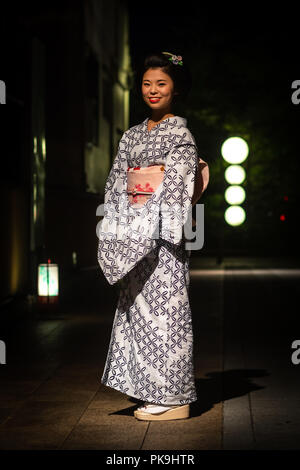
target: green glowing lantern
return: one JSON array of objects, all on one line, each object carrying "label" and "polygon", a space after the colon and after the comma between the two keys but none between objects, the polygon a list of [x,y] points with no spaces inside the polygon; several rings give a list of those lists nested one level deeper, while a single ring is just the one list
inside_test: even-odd
[{"label": "green glowing lantern", "polygon": [[58,297],[59,293],[59,278],[58,265],[50,262],[52,261],[48,259],[48,263],[43,263],[38,265],[38,294],[40,302],[45,303],[49,302],[52,303],[56,301]]}]

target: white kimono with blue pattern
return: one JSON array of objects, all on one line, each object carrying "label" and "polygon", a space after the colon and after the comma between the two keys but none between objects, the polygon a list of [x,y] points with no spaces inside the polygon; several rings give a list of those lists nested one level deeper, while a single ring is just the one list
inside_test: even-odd
[{"label": "white kimono with blue pattern", "polygon": [[[129,396],[151,403],[177,405],[190,403],[197,400],[193,363],[193,341],[192,318],[189,300],[189,263],[190,251],[186,251],[183,229],[191,204],[198,161],[198,152],[193,136],[186,126],[186,119],[178,116],[173,116],[162,121],[149,131],[147,127],[148,119],[126,131],[120,140],[119,147],[105,186],[104,217],[99,224],[98,262],[108,282],[113,284],[120,280],[120,293],[114,319],[106,362],[101,382]],[[141,208],[131,207],[127,194],[127,167],[148,166],[156,164],[165,164],[163,181],[153,194]]]}]

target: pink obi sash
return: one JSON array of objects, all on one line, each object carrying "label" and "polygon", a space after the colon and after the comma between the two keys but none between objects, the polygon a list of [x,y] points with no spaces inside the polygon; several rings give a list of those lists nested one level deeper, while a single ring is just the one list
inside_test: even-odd
[{"label": "pink obi sash", "polygon": [[138,205],[138,207],[142,206],[151,196],[155,191],[163,180],[164,174],[164,165],[153,165],[146,167],[128,167],[127,172],[127,192],[130,204],[133,205]]},{"label": "pink obi sash", "polygon": [[[163,164],[159,165],[155,164],[147,167],[128,167],[127,172],[127,192],[130,204],[136,207],[141,207],[151,196],[156,190],[163,180],[164,176],[164,170],[165,168]],[[209,168],[206,162],[199,157],[199,164],[197,170],[195,181],[194,191],[192,199],[192,206],[194,206],[201,196],[208,184],[209,178]]]}]

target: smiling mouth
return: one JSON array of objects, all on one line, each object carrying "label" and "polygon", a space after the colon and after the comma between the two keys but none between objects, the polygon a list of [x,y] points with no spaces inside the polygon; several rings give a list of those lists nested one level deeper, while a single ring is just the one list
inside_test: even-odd
[{"label": "smiling mouth", "polygon": [[149,100],[152,102],[156,102],[160,100],[160,98],[153,98],[155,97],[151,98],[150,96]]}]

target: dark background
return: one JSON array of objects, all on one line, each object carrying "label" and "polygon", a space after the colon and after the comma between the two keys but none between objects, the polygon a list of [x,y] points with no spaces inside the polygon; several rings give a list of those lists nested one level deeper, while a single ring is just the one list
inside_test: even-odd
[{"label": "dark background", "polygon": [[[0,79],[5,80],[8,88],[7,105],[0,108],[1,204],[0,285],[1,307],[0,338],[7,346],[7,364],[0,366],[0,449],[158,449],[206,450],[211,449],[299,449],[299,365],[291,362],[292,344],[299,336],[299,313],[294,306],[299,304],[299,269],[299,265],[298,220],[299,209],[299,147],[298,143],[300,106],[291,102],[291,83],[300,78],[298,45],[299,13],[294,7],[244,3],[231,8],[192,2],[115,2],[129,9],[130,54],[134,71],[141,65],[145,54],[155,49],[181,54],[190,67],[195,82],[188,102],[173,111],[186,118],[203,158],[210,166],[210,183],[201,200],[205,206],[205,241],[203,250],[191,252],[191,303],[195,344],[194,352],[199,400],[192,409],[192,420],[178,426],[137,429],[132,414],[135,405],[98,383],[105,361],[120,284],[109,286],[97,263],[96,208],[101,201],[107,166],[126,125],[118,117],[125,114],[123,97],[116,110],[111,88],[119,83],[120,58],[128,44],[123,35],[122,10],[115,10],[113,2],[103,2],[96,22],[91,13],[85,29],[83,0],[47,1],[36,3],[5,3],[0,10]],[[246,138],[250,151],[245,163],[246,221],[239,227],[229,227],[224,220],[225,165],[220,154],[221,143],[234,134]],[[49,259],[58,264],[60,275],[59,299],[45,296],[48,303],[37,303],[36,265]],[[140,123],[150,113],[137,90],[130,90],[130,127]],[[94,143],[97,192],[87,190],[85,164],[86,144]],[[43,159],[42,143],[45,136],[47,159]],[[37,223],[32,222],[32,208],[37,213]],[[72,252],[77,254],[77,265],[72,262]],[[31,201],[35,187],[37,206]]]},{"label": "dark background", "polygon": [[[27,292],[36,288],[36,265],[49,259],[59,264],[64,271],[73,270],[73,252],[77,253],[77,267],[96,265],[97,240],[94,230],[96,224],[95,209],[103,200],[104,183],[115,155],[118,142],[128,123],[118,118],[124,114],[124,98],[117,100],[112,88],[119,85],[119,75],[124,49],[128,46],[133,74],[130,80],[130,127],[140,123],[151,111],[142,100],[138,78],[138,72],[146,55],[155,50],[168,51],[182,56],[192,74],[193,86],[187,101],[173,108],[174,114],[185,117],[189,128],[195,137],[201,158],[209,164],[210,182],[199,203],[204,203],[205,224],[203,249],[191,253],[194,258],[212,257],[220,262],[227,256],[254,257],[288,257],[298,264],[299,257],[298,229],[299,205],[299,147],[298,142],[300,106],[292,103],[292,83],[300,77],[298,42],[299,9],[283,6],[263,9],[254,4],[241,4],[237,7],[222,7],[189,1],[179,4],[124,1],[116,2],[117,9],[108,3],[65,0],[61,2],[23,3],[6,3],[2,8],[0,19],[0,78],[7,82],[7,105],[1,108],[1,162],[2,216],[6,228],[2,232],[1,255],[3,270],[3,297],[10,292]],[[224,196],[227,184],[223,175],[228,164],[221,157],[221,144],[230,136],[241,136],[249,145],[249,156],[242,164],[246,171],[246,179],[242,184],[247,195],[242,205],[246,212],[246,220],[241,226],[231,227],[225,222],[224,215],[227,205]],[[34,174],[38,174],[37,223],[32,223]],[[128,13],[129,45],[123,33],[122,19],[124,12]],[[85,166],[91,147],[94,153],[93,167],[87,178]],[[92,10],[101,5],[96,22],[92,14],[84,21],[85,6]],[[47,159],[42,159],[42,140],[45,135]],[[93,171],[98,184],[90,189],[88,185]],[[37,135],[37,155],[33,150],[33,137]],[[95,44],[90,44],[90,37],[97,37]]]},{"label": "dark background", "polygon": [[[176,114],[186,117],[188,126],[195,137],[202,157],[210,165],[210,183],[200,202],[205,204],[205,251],[214,250],[218,253],[267,256],[280,255],[299,256],[298,231],[299,183],[299,146],[298,142],[300,105],[294,105],[291,100],[292,91],[290,84],[300,76],[299,70],[297,30],[299,11],[286,6],[274,7],[263,10],[254,4],[240,4],[235,8],[209,7],[201,2],[185,2],[174,7],[158,4],[140,3],[137,9],[135,2],[129,2],[131,27],[130,32],[131,55],[135,71],[141,66],[144,56],[153,50],[165,50],[182,56],[190,68],[193,78],[193,87],[187,103],[175,110]],[[246,221],[240,227],[229,227],[222,217],[227,206],[223,195],[227,185],[224,179],[224,171],[227,165],[221,157],[220,150],[223,141],[230,136],[240,136],[249,143],[249,156],[243,164],[246,171],[246,179],[242,185],[246,192],[246,199],[242,205],[246,212]],[[131,120],[133,125],[144,119],[150,112],[135,89],[132,94]],[[284,214],[284,220],[279,219]]]}]

